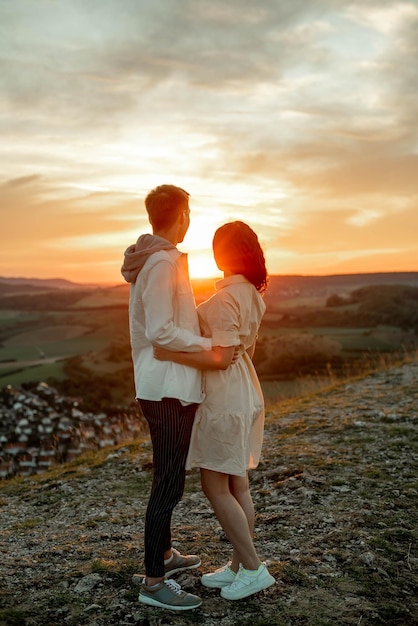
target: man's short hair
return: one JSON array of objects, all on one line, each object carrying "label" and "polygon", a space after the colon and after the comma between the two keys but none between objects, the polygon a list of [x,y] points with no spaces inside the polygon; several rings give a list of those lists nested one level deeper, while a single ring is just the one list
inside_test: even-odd
[{"label": "man's short hair", "polygon": [[189,193],[177,186],[164,184],[166,185],[161,185],[150,191],[145,199],[145,205],[149,218],[149,220],[154,229],[158,230],[168,228],[172,226],[181,212],[188,206]]}]

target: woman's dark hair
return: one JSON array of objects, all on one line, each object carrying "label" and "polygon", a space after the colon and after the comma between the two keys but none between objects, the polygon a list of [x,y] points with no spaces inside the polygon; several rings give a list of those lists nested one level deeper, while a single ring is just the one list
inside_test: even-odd
[{"label": "woman's dark hair", "polygon": [[213,240],[213,248],[215,260],[217,265],[220,270],[244,275],[248,281],[252,283],[259,292],[263,293],[267,287],[268,279],[264,255],[256,234],[248,225],[241,221],[234,221],[223,225],[216,230]]}]

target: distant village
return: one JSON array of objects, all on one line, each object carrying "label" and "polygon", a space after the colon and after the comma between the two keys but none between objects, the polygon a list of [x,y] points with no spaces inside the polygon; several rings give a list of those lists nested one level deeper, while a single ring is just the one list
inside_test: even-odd
[{"label": "distant village", "polygon": [[55,464],[72,461],[87,450],[96,450],[143,436],[146,431],[143,419],[139,414],[122,410],[113,414],[83,412],[80,402],[76,399],[63,396],[54,388],[41,381],[32,391],[6,387],[0,390],[0,479],[6,479],[15,476],[27,476],[43,472]]}]

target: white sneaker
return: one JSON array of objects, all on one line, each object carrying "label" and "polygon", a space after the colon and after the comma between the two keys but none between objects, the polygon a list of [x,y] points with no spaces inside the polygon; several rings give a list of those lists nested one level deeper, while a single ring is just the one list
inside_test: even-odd
[{"label": "white sneaker", "polygon": [[257,571],[246,570],[241,566],[239,571],[235,578],[234,582],[229,585],[222,588],[221,591],[221,596],[226,599],[231,600],[238,600],[249,596],[269,587],[275,583],[274,577],[270,575],[266,567],[265,563],[261,563]]},{"label": "white sneaker", "polygon": [[230,561],[229,563],[211,573],[205,574],[201,577],[201,583],[205,586],[209,588],[222,588],[226,586],[231,585],[234,581],[237,575],[230,567]]}]

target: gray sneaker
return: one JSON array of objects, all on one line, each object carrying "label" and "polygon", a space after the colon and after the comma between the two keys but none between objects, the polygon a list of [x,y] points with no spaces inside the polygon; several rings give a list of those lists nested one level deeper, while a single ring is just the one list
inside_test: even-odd
[{"label": "gray sneaker", "polygon": [[179,553],[175,548],[172,548],[173,557],[169,563],[165,565],[165,578],[168,578],[174,574],[183,571],[194,569],[200,566],[201,562],[200,557],[193,555],[188,555],[184,556]]},{"label": "gray sneaker", "polygon": [[138,598],[139,602],[152,606],[177,611],[189,610],[197,608],[202,604],[202,600],[196,596],[183,591],[178,583],[173,580],[163,580],[163,581],[151,587],[143,583]]},{"label": "gray sneaker", "polygon": [[[169,563],[165,565],[165,573],[164,577],[168,578],[176,573],[196,568],[200,566],[201,562],[200,557],[193,555],[182,556],[176,549],[172,548],[173,557]],[[134,574],[132,577],[132,584],[135,586],[140,586],[145,579],[145,574]]]}]

